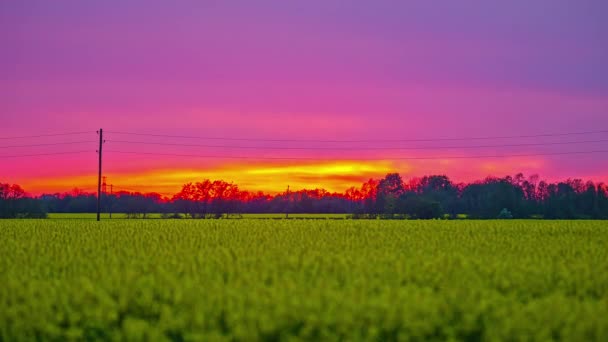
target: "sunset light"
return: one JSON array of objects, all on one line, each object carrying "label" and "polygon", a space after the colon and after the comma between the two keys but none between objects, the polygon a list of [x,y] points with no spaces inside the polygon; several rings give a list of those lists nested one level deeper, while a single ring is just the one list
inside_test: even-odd
[{"label": "sunset light", "polygon": [[[111,1],[112,5],[44,2],[0,4],[0,27],[8,35],[0,62],[0,114],[2,119],[0,179],[22,184],[32,193],[71,191],[75,187],[95,191],[97,184],[97,130],[104,128],[104,172],[109,182],[126,188],[170,194],[189,181],[220,178],[237,183],[244,188],[275,193],[288,186],[342,191],[371,177],[379,178],[389,172],[399,172],[407,178],[444,173],[457,182],[521,173],[538,175],[547,180],[581,178],[607,182],[608,104],[605,61],[608,57],[602,38],[607,27],[590,4],[574,11],[567,5],[515,4],[446,5],[447,10],[438,12],[423,1],[378,4],[343,6],[333,2],[317,2],[314,11],[295,12],[290,6],[265,4],[174,6],[170,10],[159,4],[149,4],[139,20],[127,19],[139,12],[138,6]],[[513,30],[510,17],[523,14],[520,30]],[[420,20],[416,13],[437,13],[432,19]],[[482,19],[489,13],[496,16],[494,20]],[[84,132],[77,135],[56,135],[68,132]],[[545,15],[549,5],[556,15]]]},{"label": "sunset light", "polygon": [[305,0],[0,0],[0,341],[608,341],[608,0]]}]

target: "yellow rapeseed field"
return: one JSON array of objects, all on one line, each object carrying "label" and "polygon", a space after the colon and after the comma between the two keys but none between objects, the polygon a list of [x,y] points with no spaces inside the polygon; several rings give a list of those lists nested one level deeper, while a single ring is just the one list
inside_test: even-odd
[{"label": "yellow rapeseed field", "polygon": [[600,221],[485,221],[229,220],[111,220],[101,221],[56,219],[52,220],[0,220],[0,340],[168,340],[179,341],[240,340],[529,340],[608,341],[608,224]]}]

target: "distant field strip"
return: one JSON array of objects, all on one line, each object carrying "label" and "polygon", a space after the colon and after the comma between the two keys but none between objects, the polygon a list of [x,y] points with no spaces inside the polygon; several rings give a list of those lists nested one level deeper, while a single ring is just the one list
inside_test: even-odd
[{"label": "distant field strip", "polygon": [[[306,214],[298,213],[296,214],[289,214],[287,218],[296,219],[346,219],[350,214],[322,214],[316,213]],[[50,219],[96,219],[96,213],[50,213],[48,215]],[[282,219],[286,218],[285,213],[254,213],[250,214],[241,214],[237,216],[231,216],[231,219],[241,218],[246,219]],[[123,213],[114,213],[112,216],[112,220],[117,219],[125,219],[128,217]],[[161,214],[157,213],[147,214],[146,219],[161,219]],[[109,214],[107,213],[101,213],[101,219],[110,219]]]},{"label": "distant field strip", "polygon": [[39,340],[172,340],[176,341],[257,340],[524,340],[608,341],[608,226],[602,221],[437,221],[315,220],[104,220],[100,223],[87,220],[56,219],[50,220],[0,220],[0,341]]}]

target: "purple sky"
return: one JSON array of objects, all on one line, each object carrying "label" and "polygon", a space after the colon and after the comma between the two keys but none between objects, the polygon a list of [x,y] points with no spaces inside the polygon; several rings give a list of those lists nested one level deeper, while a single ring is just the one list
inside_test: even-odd
[{"label": "purple sky", "polygon": [[[608,2],[583,0],[487,1],[136,1],[19,1],[0,1],[0,101],[1,137],[42,133],[104,129],[169,134],[207,135],[222,137],[337,139],[396,139],[509,135],[570,132],[608,129]],[[529,163],[495,160],[501,167],[491,170],[481,161],[444,165],[412,163],[406,168],[394,163],[396,170],[417,175],[424,173],[446,173],[457,178],[483,177],[489,173],[539,173],[547,178],[590,177],[608,181],[608,154],[533,158]],[[171,158],[109,156],[108,172],[144,172],[152,169],[201,168],[200,161]],[[567,146],[455,151],[408,152],[407,156],[431,155],[436,156],[550,152],[608,149],[608,142]],[[33,160],[16,159],[0,173],[1,179],[28,184],[29,180],[59,177],[45,168],[33,167]],[[62,165],[76,175],[95,174],[94,156],[38,158],[35,164]],[[528,140],[524,142],[608,139],[608,134]],[[289,152],[301,157],[338,157],[342,154],[314,151]],[[0,151],[0,155],[47,152],[39,149]],[[153,147],[119,146],[123,150],[156,151]],[[362,153],[347,158],[365,160],[374,154]],[[170,153],[194,153],[190,150],[165,148]],[[322,179],[310,186],[325,186]],[[215,151],[197,149],[199,155]],[[489,143],[512,143],[501,139]]]}]

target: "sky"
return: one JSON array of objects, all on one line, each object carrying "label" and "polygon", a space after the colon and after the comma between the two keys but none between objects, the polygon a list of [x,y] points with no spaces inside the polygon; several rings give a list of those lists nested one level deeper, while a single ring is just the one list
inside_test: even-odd
[{"label": "sky", "polygon": [[[344,1],[322,0],[296,1],[66,1],[0,0],[0,182],[18,183],[32,193],[96,189],[98,129],[104,128],[103,173],[116,189],[175,193],[182,184],[208,178],[232,181],[249,190],[282,191],[289,185],[293,188],[323,188],[336,192],[397,171],[405,178],[442,173],[459,182],[522,172],[550,180],[581,178],[608,182],[608,153],[559,154],[608,150],[608,20],[608,2],[602,0],[422,1]],[[16,137],[77,132],[83,133],[29,138]],[[520,138],[470,139],[515,136]]]}]

